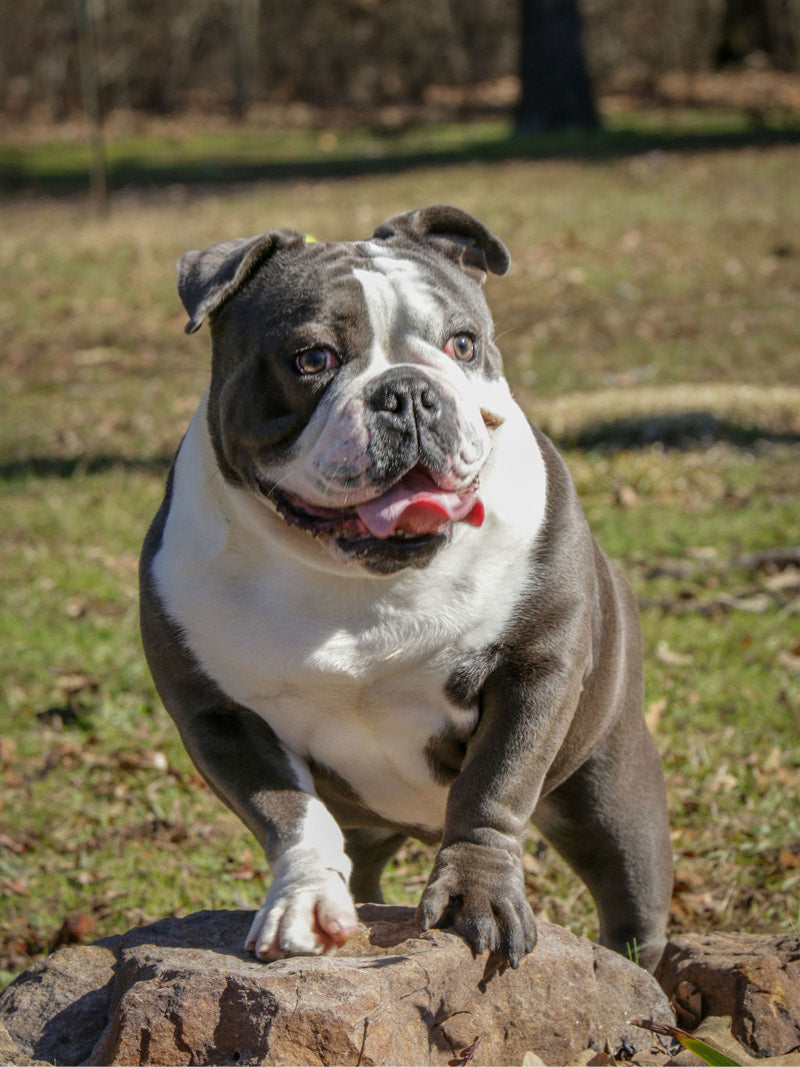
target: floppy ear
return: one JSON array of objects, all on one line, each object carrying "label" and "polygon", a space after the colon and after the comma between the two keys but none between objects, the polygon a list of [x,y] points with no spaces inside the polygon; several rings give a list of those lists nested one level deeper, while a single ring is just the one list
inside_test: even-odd
[{"label": "floppy ear", "polygon": [[447,205],[434,205],[391,217],[378,226],[373,236],[379,239],[389,239],[398,236],[424,241],[456,263],[482,285],[488,272],[503,276],[510,267],[510,256],[504,244],[476,218],[461,209]]},{"label": "floppy ear", "polygon": [[255,237],[235,239],[223,242],[204,250],[187,252],[177,263],[178,292],[184,307],[190,317],[184,329],[188,334],[198,330],[207,316],[218,309],[245,284],[259,266],[279,249],[302,243],[304,239],[300,233],[288,230],[278,230]]}]

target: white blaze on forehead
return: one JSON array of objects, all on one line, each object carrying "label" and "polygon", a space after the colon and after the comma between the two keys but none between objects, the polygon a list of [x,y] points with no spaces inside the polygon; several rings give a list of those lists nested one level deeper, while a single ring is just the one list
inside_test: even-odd
[{"label": "white blaze on forehead", "polygon": [[384,255],[374,255],[371,268],[355,268],[352,274],[362,287],[373,338],[373,359],[380,354],[391,355],[392,336],[399,312],[407,315],[423,336],[430,332],[424,328],[429,325],[435,326],[442,321],[442,305],[435,297],[432,288],[420,266],[409,260]]}]

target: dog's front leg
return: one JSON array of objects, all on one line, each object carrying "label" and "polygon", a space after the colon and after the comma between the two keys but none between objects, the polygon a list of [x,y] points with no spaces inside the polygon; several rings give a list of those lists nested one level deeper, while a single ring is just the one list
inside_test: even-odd
[{"label": "dog's front leg", "polygon": [[524,836],[548,770],[556,756],[572,719],[568,708],[577,701],[579,687],[557,669],[543,667],[536,677],[514,678],[511,671],[500,668],[483,689],[481,718],[463,765],[450,790],[441,847],[418,908],[422,927],[450,926],[479,954],[486,950],[496,955],[500,962],[516,967],[524,954],[531,951],[536,941],[536,924],[526,896],[522,860]]},{"label": "dog's front leg", "polygon": [[311,775],[305,763],[285,750],[271,728],[254,713],[231,703],[225,707],[192,714],[190,729],[182,729],[187,750],[213,789],[245,822],[262,845],[273,872],[273,882],[263,907],[257,913],[247,936],[245,948],[266,962],[292,955],[318,955],[340,945],[354,932],[357,921],[348,883],[352,863],[345,853],[342,831],[315,793]]},{"label": "dog's front leg", "polygon": [[357,920],[348,884],[352,863],[344,853],[342,832],[323,804],[313,793],[302,791],[281,797],[281,802],[297,809],[295,840],[278,851],[271,849],[267,852],[274,877],[265,903],[254,917],[244,947],[258,958],[269,961],[288,956],[321,954],[342,945],[355,930]]},{"label": "dog's front leg", "polygon": [[301,818],[305,838],[287,848],[271,862],[273,881],[265,903],[254,917],[244,947],[259,958],[269,961],[287,956],[321,954],[344,943],[356,928],[356,917],[348,885],[350,862],[338,848],[342,833],[318,798],[305,794],[306,808]]}]

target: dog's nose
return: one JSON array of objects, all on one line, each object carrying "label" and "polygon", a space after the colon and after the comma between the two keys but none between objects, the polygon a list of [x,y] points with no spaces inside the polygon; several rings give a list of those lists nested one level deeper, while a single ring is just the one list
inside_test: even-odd
[{"label": "dog's nose", "polygon": [[409,430],[416,426],[421,429],[434,427],[440,420],[442,413],[442,399],[435,386],[423,377],[400,371],[384,374],[367,399],[368,406],[395,429]]}]

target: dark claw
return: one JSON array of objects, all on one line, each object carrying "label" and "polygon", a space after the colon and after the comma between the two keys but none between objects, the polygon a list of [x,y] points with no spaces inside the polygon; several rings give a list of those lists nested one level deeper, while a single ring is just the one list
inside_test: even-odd
[{"label": "dark claw", "polygon": [[465,940],[476,957],[488,952],[494,971],[509,966],[517,970],[524,955],[532,949],[536,940],[535,922],[526,898],[521,866],[515,856],[503,849],[459,842],[441,849],[419,908],[422,928],[451,928]]}]

